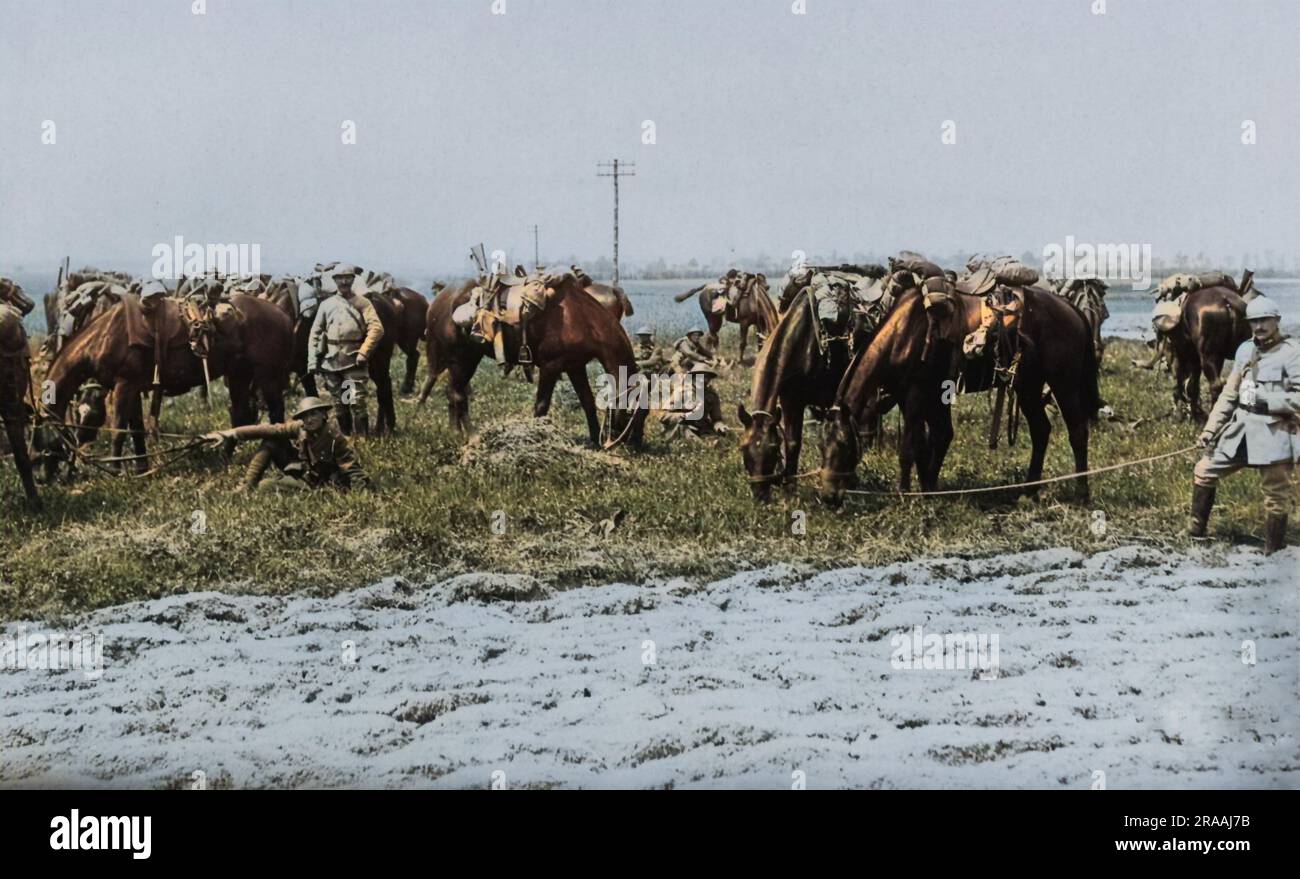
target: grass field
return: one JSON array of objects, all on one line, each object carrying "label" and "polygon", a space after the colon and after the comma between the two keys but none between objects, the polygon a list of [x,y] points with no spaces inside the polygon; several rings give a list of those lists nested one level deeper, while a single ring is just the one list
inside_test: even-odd
[{"label": "grass field", "polygon": [[[749,369],[733,368],[718,386],[733,434],[715,442],[664,442],[658,422],[648,422],[646,452],[607,455],[573,450],[586,436],[572,389],[561,385],[551,415],[555,430],[541,429],[520,457],[479,455],[474,466],[461,465],[465,441],[449,429],[441,383],[423,410],[399,400],[397,437],[359,442],[360,454],[378,489],[368,493],[234,493],[252,444],[241,445],[231,465],[207,449],[160,474],[138,480],[83,472],[83,481],[44,489],[45,512],[23,513],[18,482],[8,461],[0,469],[0,541],[0,618],[50,618],[66,612],[186,591],[220,588],[228,592],[328,594],[396,574],[412,580],[482,570],[529,573],[556,587],[662,577],[707,577],[779,561],[822,567],[856,563],[875,564],[937,554],[981,555],[1058,545],[1090,551],[1127,543],[1180,546],[1190,488],[1191,456],[1094,477],[1089,506],[1072,504],[1073,483],[1049,486],[1034,500],[994,494],[958,499],[852,498],[841,510],[820,506],[808,480],[761,506],[752,501],[738,454],[735,403],[748,395]],[[1117,415],[1096,427],[1090,448],[1094,468],[1189,446],[1198,431],[1172,416],[1168,375],[1134,370],[1128,361],[1146,352],[1138,343],[1114,341],[1107,352],[1101,393]],[[956,436],[940,481],[945,488],[1009,483],[1023,479],[1030,449],[1024,425],[1015,448],[986,449],[990,396],[978,394],[955,404]],[[475,380],[471,417],[482,432],[507,424],[528,436],[533,387],[485,363]],[[1211,528],[1218,537],[1253,540],[1262,528],[1263,509],[1254,474],[1244,474],[1225,483]],[[197,433],[226,426],[220,391],[210,413],[196,395],[166,404],[162,430]],[[888,488],[896,479],[896,414],[886,417],[887,443],[863,458],[864,486]],[[1073,463],[1060,419],[1055,414],[1045,476],[1068,473]],[[818,426],[806,431],[803,470],[818,466]],[[1094,510],[1105,514],[1105,535],[1093,535]],[[806,513],[805,534],[792,533],[797,512]],[[724,336],[724,353],[735,354],[734,330]]]}]

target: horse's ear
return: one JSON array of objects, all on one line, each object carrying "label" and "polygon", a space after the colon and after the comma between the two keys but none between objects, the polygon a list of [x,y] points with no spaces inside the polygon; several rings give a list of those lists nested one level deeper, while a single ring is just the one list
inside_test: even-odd
[{"label": "horse's ear", "polygon": [[753,419],[743,403],[738,403],[737,413],[739,421],[747,429],[752,425]]}]

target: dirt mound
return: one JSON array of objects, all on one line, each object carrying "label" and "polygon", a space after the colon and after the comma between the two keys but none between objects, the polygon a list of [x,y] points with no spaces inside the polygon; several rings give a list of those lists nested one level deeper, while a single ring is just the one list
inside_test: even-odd
[{"label": "dirt mound", "polygon": [[576,467],[597,470],[621,469],[627,465],[623,459],[591,448],[567,429],[546,418],[521,417],[488,426],[469,440],[463,450],[460,462],[461,466],[509,470],[526,474],[540,473]]}]

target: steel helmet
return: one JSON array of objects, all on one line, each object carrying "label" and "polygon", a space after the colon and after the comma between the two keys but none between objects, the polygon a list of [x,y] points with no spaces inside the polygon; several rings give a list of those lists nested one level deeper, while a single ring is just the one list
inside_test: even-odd
[{"label": "steel helmet", "polygon": [[649,336],[653,335],[653,331],[647,326],[643,326],[636,330],[635,335],[640,336]]},{"label": "steel helmet", "polygon": [[139,295],[142,302],[143,301],[167,295],[166,287],[159,281],[152,279],[143,284]]},{"label": "steel helmet", "polygon": [[686,334],[688,336],[695,334],[704,334],[704,330],[697,325],[691,327]]},{"label": "steel helmet", "polygon": [[1281,318],[1279,307],[1270,299],[1263,295],[1259,295],[1247,304],[1246,315],[1247,320],[1253,320],[1265,318]]},{"label": "steel helmet", "polygon": [[714,368],[704,363],[696,363],[690,370],[690,374],[694,374],[717,377],[718,373]]},{"label": "steel helmet", "polygon": [[306,396],[301,399],[292,416],[294,419],[298,419],[310,412],[330,408],[331,404],[326,402],[315,396]]}]

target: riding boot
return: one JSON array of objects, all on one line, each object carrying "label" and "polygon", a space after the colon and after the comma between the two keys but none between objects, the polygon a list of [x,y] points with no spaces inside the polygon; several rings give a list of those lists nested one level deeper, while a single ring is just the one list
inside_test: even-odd
[{"label": "riding boot", "polygon": [[1195,485],[1193,492],[1188,532],[1192,538],[1205,538],[1209,517],[1215,500],[1216,488],[1212,486]]},{"label": "riding boot", "polygon": [[1265,533],[1265,555],[1270,555],[1286,547],[1285,536],[1288,519],[1287,515],[1269,515],[1266,520]]},{"label": "riding boot", "polygon": [[272,461],[272,452],[270,448],[263,447],[258,449],[249,463],[238,488],[239,492],[250,491],[256,488]]}]

